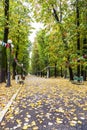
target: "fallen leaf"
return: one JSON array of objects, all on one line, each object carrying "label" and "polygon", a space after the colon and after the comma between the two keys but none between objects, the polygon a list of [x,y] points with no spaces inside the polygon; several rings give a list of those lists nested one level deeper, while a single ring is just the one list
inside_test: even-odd
[{"label": "fallen leaf", "polygon": [[70,126],[75,126],[77,123],[77,121],[73,121],[75,120],[71,121],[70,122]]},{"label": "fallen leaf", "polygon": [[24,125],[22,129],[25,130],[27,130],[29,126],[30,125]]},{"label": "fallen leaf", "polygon": [[36,122],[34,121],[32,121],[31,125],[34,126],[36,125]]},{"label": "fallen leaf", "polygon": [[63,121],[64,120],[60,118],[56,118],[56,122],[59,124],[61,124]]},{"label": "fallen leaf", "polygon": [[39,130],[38,126],[36,126],[31,129],[33,130]]}]

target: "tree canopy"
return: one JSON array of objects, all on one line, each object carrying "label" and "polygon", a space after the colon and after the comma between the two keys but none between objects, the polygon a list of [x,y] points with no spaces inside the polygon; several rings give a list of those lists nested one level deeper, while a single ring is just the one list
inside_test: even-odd
[{"label": "tree canopy", "polygon": [[[35,17],[37,21],[44,23],[44,29],[45,34],[40,33],[42,32],[40,30],[39,34],[40,34],[39,36],[37,32],[37,35],[36,40],[37,38],[39,57],[42,57],[43,54],[43,61],[42,58],[38,59],[42,62],[41,63],[45,61],[45,59],[49,57],[48,61],[50,65],[57,63],[56,64],[60,67],[61,66],[66,69],[66,67],[73,71],[73,73],[71,74],[76,73],[76,67],[77,68],[80,64],[80,68],[81,69],[77,70],[81,72],[78,74],[82,75],[82,71],[85,70],[86,70],[87,62],[86,56],[87,54],[87,49],[83,46],[86,46],[87,44],[87,21],[86,16],[87,18],[87,13],[86,4],[87,6],[86,0],[74,0],[76,1],[68,0],[49,0],[45,1],[45,0],[42,1],[40,0],[35,1],[35,0],[29,2],[33,3],[32,4],[32,9],[34,12],[34,17]],[[43,65],[46,66],[46,64]]]},{"label": "tree canopy", "polygon": [[[27,72],[29,68],[29,62],[30,60],[30,65],[32,65],[32,73],[37,73],[35,72],[40,71],[43,69],[48,66],[57,66],[59,72],[62,68],[64,73],[67,68],[70,76],[71,81],[75,72],[78,76],[86,74],[87,62],[87,18],[86,20],[87,14],[87,10],[86,6],[87,6],[86,0],[55,0],[24,0],[19,1],[17,0],[9,0],[11,1],[2,0],[0,3],[1,10],[0,11],[0,40],[4,40],[4,37],[8,36],[5,40],[6,43],[8,39],[11,39],[14,45],[14,50],[12,54],[13,59],[15,58],[19,64],[23,64],[24,67]],[[32,28],[30,23],[34,20],[33,19],[38,22],[39,22],[43,23],[44,27],[44,28],[37,32],[35,40],[32,46],[32,53],[31,62],[28,55],[29,47],[31,46],[31,42],[29,41],[29,37]],[[4,55],[4,58],[6,62],[6,56],[5,54],[6,50],[4,47],[4,49],[0,46],[1,47],[3,51],[2,56]],[[8,31],[8,35],[5,35],[6,31],[7,29]],[[15,71],[15,63],[13,63],[14,69]],[[3,67],[4,66],[5,62],[3,62]],[[20,73],[20,71],[22,70],[18,69]],[[7,11],[7,13],[4,12]]]}]

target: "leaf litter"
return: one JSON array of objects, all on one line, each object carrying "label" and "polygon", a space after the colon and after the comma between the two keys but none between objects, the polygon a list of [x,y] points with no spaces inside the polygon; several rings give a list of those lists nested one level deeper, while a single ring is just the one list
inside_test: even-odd
[{"label": "leaf litter", "polygon": [[[5,120],[2,121],[2,128],[8,127],[9,122],[11,122],[15,114],[16,118],[14,122],[16,121],[17,125],[13,127],[16,127],[24,129],[32,128],[34,130],[39,130],[39,126],[46,127],[47,129],[47,126],[52,127],[58,126],[64,123],[70,126],[71,127],[75,127],[78,123],[78,125],[82,125],[83,121],[86,120],[87,120],[87,110],[86,108],[87,104],[87,100],[86,96],[87,92],[86,82],[85,85],[77,85],[73,84],[69,81],[66,79],[59,78],[53,79],[52,78],[48,79],[35,77],[36,79],[33,80],[31,76],[30,80],[28,79],[27,78],[26,86],[23,87],[16,100],[16,104],[15,109],[12,110],[12,105],[5,117]],[[24,114],[23,112],[25,111],[23,110],[28,111]],[[31,114],[32,110],[35,113]],[[4,121],[6,120],[7,122]],[[63,121],[66,120],[68,121]]]}]

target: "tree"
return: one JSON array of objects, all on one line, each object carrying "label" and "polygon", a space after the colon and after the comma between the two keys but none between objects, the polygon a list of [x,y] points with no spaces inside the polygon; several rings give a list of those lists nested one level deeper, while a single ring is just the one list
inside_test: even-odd
[{"label": "tree", "polygon": [[[80,55],[80,53],[79,52],[81,47],[80,46],[80,34],[78,30],[80,25],[80,21],[79,23],[80,19],[79,12],[79,0],[76,0],[76,18],[77,30],[77,45],[78,55]],[[77,69],[77,76],[80,77],[80,64],[78,64]],[[78,60],[78,62],[79,62],[79,61]]]},{"label": "tree", "polygon": [[34,43],[33,47],[32,56],[31,60],[32,58],[31,62],[32,70],[32,74],[37,74],[40,70],[39,56],[38,48],[37,43]]},{"label": "tree", "polygon": [[[12,40],[15,46],[14,51],[14,57],[18,60],[21,65],[22,63],[26,71],[27,72],[29,65],[28,66],[29,58],[28,49],[30,42],[28,39],[28,38],[30,31],[29,32],[30,28],[30,24],[29,26],[30,20],[29,13],[29,9],[28,5],[27,8],[23,3],[18,1],[14,1],[14,3],[11,3],[12,7],[11,5],[11,9],[10,24],[11,22],[10,27],[10,32],[9,36],[12,37]],[[18,67],[17,66],[17,64],[16,66],[14,59],[13,62],[13,78],[15,78],[15,72],[16,68],[18,68],[18,71],[22,68]],[[26,58],[25,56],[26,54]]]},{"label": "tree", "polygon": [[[48,30],[49,35],[51,40],[49,40],[54,42],[53,43],[51,46],[52,47],[56,42],[58,49],[60,48],[60,41],[62,44],[62,48],[64,49],[60,51],[64,54],[62,55],[64,60],[61,61],[61,59],[62,58],[58,56],[57,61],[58,62],[60,61],[62,62],[63,66],[68,67],[70,74],[70,80],[73,80],[73,69],[75,73],[76,72],[77,65],[78,67],[77,72],[78,70],[78,77],[81,73],[80,70],[80,66],[82,63],[81,54],[82,56],[81,47],[82,49],[81,37],[83,34],[81,33],[86,33],[84,30],[83,25],[84,25],[82,21],[82,17],[83,11],[81,11],[81,5],[83,5],[82,9],[83,8],[85,8],[86,1],[84,0],[85,1],[80,0],[78,3],[78,0],[76,5],[76,1],[68,0],[69,1],[65,0],[66,1],[61,0],[57,1],[58,0],[50,0],[44,1],[46,0],[40,1],[41,0],[33,1],[30,0],[30,3],[31,1],[33,7],[34,15],[37,21],[39,21],[43,22]],[[53,26],[58,26],[58,31],[57,35],[59,40],[58,41],[56,36],[54,36],[57,41],[58,42],[53,41],[53,40],[53,38],[51,39],[51,33],[55,31],[54,30]],[[52,57],[53,49],[52,52],[50,51],[51,56],[51,60],[52,62],[55,58],[58,52],[54,53],[54,57],[53,55]],[[80,62],[78,62],[79,58],[81,59]],[[54,49],[56,47],[55,45]],[[80,11],[80,16],[79,14]],[[76,23],[77,20],[77,25]],[[50,45],[48,46],[50,47]],[[79,56],[78,54],[79,52]],[[49,28],[51,29],[48,29]]]},{"label": "tree", "polygon": [[[9,31],[9,0],[5,0],[4,3],[4,35],[3,40],[6,44],[7,43]],[[5,82],[6,80],[7,68],[7,64],[6,53],[6,49],[4,45],[2,48],[2,57],[3,57],[1,71],[1,82]]]},{"label": "tree", "polygon": [[[24,64],[26,70],[28,70],[28,53],[27,49],[28,49],[30,43],[28,39],[28,38],[30,31],[29,31],[31,27],[30,26],[29,24],[31,19],[29,15],[29,7],[27,3],[25,6],[24,2],[14,1],[15,0],[11,1],[7,1],[9,0],[5,1],[4,0],[1,2],[0,0],[0,4],[1,10],[0,11],[4,12],[3,11],[3,10],[5,6],[6,7],[5,14],[6,16],[4,18],[4,14],[2,12],[0,16],[0,20],[1,18],[0,25],[0,35],[1,41],[4,36],[4,42],[7,43],[7,40],[5,39],[11,39],[13,44],[14,44],[14,53],[10,53],[12,54],[11,57],[12,58],[16,57],[19,62],[24,62],[25,66]],[[2,56],[5,58],[2,63],[2,68],[3,66],[2,70],[4,71],[3,76],[2,74],[1,78],[2,76],[5,81],[5,75],[4,73],[6,73],[6,49],[5,47],[1,48],[3,49],[2,52]],[[15,62],[13,66],[14,66],[13,73],[14,73],[15,68],[16,70],[16,65]],[[27,54],[26,58],[24,58],[25,56],[23,55],[26,51],[26,56]],[[5,25],[5,29],[3,30],[4,25]],[[6,33],[2,34],[2,32],[3,31]],[[15,75],[16,74],[13,74],[13,78]],[[1,6],[2,5],[3,3],[3,5],[4,7]],[[10,9],[9,10],[8,12],[7,10]],[[19,50],[17,49],[18,47],[19,49]],[[7,14],[6,13],[6,10],[7,12]]]},{"label": "tree", "polygon": [[[63,15],[65,15],[64,11],[65,13],[66,11],[68,6],[67,1],[64,1],[60,0],[59,2],[55,0],[55,1],[50,0],[52,1],[47,0],[49,1],[44,1],[42,2],[38,1],[32,4],[35,6],[33,7],[36,7],[40,10],[36,12],[35,11],[35,15],[39,13],[40,20],[41,20],[52,29],[52,26],[55,25],[59,27],[60,39],[62,39],[63,46],[67,46],[67,41],[65,41],[66,36],[65,33],[66,35],[66,30],[64,30],[62,22],[63,22]],[[70,74],[70,78],[72,81],[73,77],[71,66],[69,66]],[[68,61],[69,59],[69,55],[67,59]],[[39,21],[39,18],[35,18],[38,19]],[[37,8],[35,8],[33,8],[35,9]],[[56,55],[55,56],[56,58]]]}]

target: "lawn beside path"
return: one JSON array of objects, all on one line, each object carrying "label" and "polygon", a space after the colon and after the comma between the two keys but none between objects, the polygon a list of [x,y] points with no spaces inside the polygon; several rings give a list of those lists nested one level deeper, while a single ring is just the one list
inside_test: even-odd
[{"label": "lawn beside path", "polygon": [[9,109],[1,123],[1,127],[0,130],[87,130],[87,82],[84,83],[84,85],[76,85],[71,83],[68,79],[58,78],[51,78],[49,79],[32,76],[28,76],[27,78],[26,76],[26,85],[23,86],[15,101],[13,103]]}]

